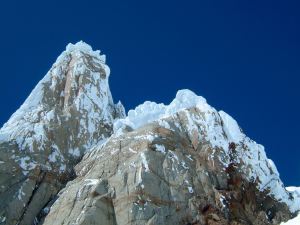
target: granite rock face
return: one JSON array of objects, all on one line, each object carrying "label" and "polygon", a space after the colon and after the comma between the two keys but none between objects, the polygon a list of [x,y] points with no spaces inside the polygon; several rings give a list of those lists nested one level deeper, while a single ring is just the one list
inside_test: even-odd
[{"label": "granite rock face", "polygon": [[[176,224],[219,225],[278,224],[289,219],[292,215],[290,207],[295,200],[284,188],[272,165],[263,154],[261,147],[241,133],[243,139],[233,142],[233,133],[229,134],[230,117],[223,112],[219,113],[212,108],[207,110],[202,108],[196,107],[182,110],[175,114],[144,125],[130,132],[125,129],[121,133],[112,135],[105,143],[94,147],[75,168],[77,178],[68,184],[59,194],[58,200],[54,203],[44,223],[48,225],[57,224],[78,224],[82,225],[93,224],[126,225],[124,224],[141,225]],[[248,164],[243,157],[251,158],[253,154],[262,154],[256,162],[264,171],[269,176],[267,182],[255,178],[255,173],[260,174],[257,170],[257,165]],[[262,182],[266,182],[278,192],[283,191],[290,200],[283,201],[276,198],[276,194],[271,194],[272,190],[259,188]]]},{"label": "granite rock face", "polygon": [[208,105],[205,99],[188,90],[180,90],[173,101],[168,105],[147,102],[129,111],[126,117],[124,108],[121,103],[114,104],[108,84],[109,69],[105,62],[105,57],[82,41],[74,45],[70,44],[58,59],[49,72],[33,91],[29,97],[21,107],[0,130],[0,224],[15,225],[43,224],[48,225],[123,225],[127,224],[138,225],[228,225],[276,225],[295,216],[300,209],[300,195],[297,189],[285,189],[275,165],[266,155],[263,146],[256,143],[244,134],[235,120],[223,111],[219,111]]},{"label": "granite rock face", "polygon": [[79,161],[85,152],[95,144],[111,135],[113,130],[113,120],[124,116],[124,107],[120,104],[114,105],[108,83],[109,69],[105,62],[105,57],[92,49],[82,41],[74,45],[70,44],[57,60],[51,69],[35,88],[25,102],[3,127],[0,132],[0,224],[22,224],[27,225],[38,220],[41,210],[52,200],[67,181],[73,178],[74,174],[73,168]]}]

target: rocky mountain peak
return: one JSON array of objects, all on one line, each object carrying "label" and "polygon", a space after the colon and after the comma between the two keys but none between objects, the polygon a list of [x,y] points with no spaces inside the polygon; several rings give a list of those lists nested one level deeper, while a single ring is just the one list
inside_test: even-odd
[{"label": "rocky mountain peak", "polygon": [[[13,210],[16,204],[30,204],[36,208],[30,200],[34,190],[43,186],[41,179],[48,174],[58,178],[58,182],[54,183],[51,190],[44,190],[49,196],[44,199],[44,204],[55,195],[60,186],[72,176],[74,166],[86,152],[95,144],[102,141],[111,135],[113,131],[113,123],[115,119],[124,117],[125,111],[121,103],[115,105],[111,94],[108,81],[110,73],[109,67],[105,63],[105,55],[100,55],[100,51],[93,51],[91,47],[83,42],[67,45],[65,52],[60,55],[50,70],[34,89],[24,103],[10,118],[0,131],[0,161],[6,163],[0,163],[0,194],[2,203],[0,207],[6,208],[8,214],[7,218],[13,219],[17,221],[24,220],[24,224],[29,224],[28,222],[34,214],[25,214],[27,208],[22,207],[17,210]],[[37,185],[38,181],[42,183]]]},{"label": "rocky mountain peak", "polygon": [[238,124],[231,116],[210,106],[204,98],[189,90],[179,90],[171,103],[167,105],[148,101],[129,111],[126,117],[122,103],[114,104],[109,85],[110,70],[105,61],[105,57],[83,42],[67,45],[66,50],[60,55],[48,73],[38,84],[24,103],[12,116],[0,131],[0,224],[15,225],[41,224],[48,225],[60,224],[143,225],[169,224],[190,225],[265,225],[276,225],[294,216],[300,209],[300,197],[298,188],[285,188],[274,163],[267,157],[264,147],[247,137]]},{"label": "rocky mountain peak", "polygon": [[[110,135],[113,129],[111,129],[114,119],[124,116],[124,109],[121,103],[114,104],[109,87],[108,80],[110,72],[109,68],[105,63],[105,56],[100,55],[100,51],[93,51],[91,47],[82,41],[75,44],[69,44],[66,49],[59,57],[45,77],[41,80],[21,107],[17,110],[3,127],[0,132],[0,140],[16,142],[20,149],[32,152],[44,151],[50,147],[52,149],[51,161],[55,161],[55,158],[61,157],[62,163],[64,154],[60,154],[66,151],[75,157],[80,157],[86,149],[100,140]],[[61,135],[67,136],[63,143],[60,143]]]},{"label": "rocky mountain peak", "polygon": [[156,224],[203,225],[278,225],[282,221],[288,220],[300,210],[300,199],[297,189],[286,189],[280,179],[279,174],[273,162],[267,158],[264,147],[247,137],[234,119],[223,111],[218,111],[207,103],[205,99],[189,90],[180,90],[173,101],[167,105],[148,101],[129,111],[127,117],[117,120],[114,124],[114,134],[104,142],[92,148],[75,167],[77,177],[64,188],[59,194],[58,200],[52,205],[49,214],[45,217],[44,225],[63,224],[152,225]]}]

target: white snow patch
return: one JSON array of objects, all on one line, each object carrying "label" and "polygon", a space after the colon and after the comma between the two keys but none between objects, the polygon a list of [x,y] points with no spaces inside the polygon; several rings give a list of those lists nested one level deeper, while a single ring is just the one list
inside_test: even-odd
[{"label": "white snow patch", "polygon": [[46,119],[49,121],[53,120],[55,118],[55,114],[54,110],[52,110],[46,113]]},{"label": "white snow patch", "polygon": [[299,225],[300,223],[300,214],[299,212],[298,216],[286,222],[281,223],[280,225]]},{"label": "white snow patch", "polygon": [[139,167],[138,171],[138,175],[137,178],[138,184],[141,184],[142,182],[142,167]]},{"label": "white snow patch", "polygon": [[80,156],[80,152],[78,148],[74,149],[69,149],[68,153],[69,151],[69,155],[70,154],[75,157],[79,157]]},{"label": "white snow patch", "polygon": [[294,193],[298,196],[300,197],[300,187],[290,186],[291,187],[286,187],[286,190],[290,192]]},{"label": "white snow patch", "polygon": [[0,217],[0,220],[3,224],[6,220],[6,217]]},{"label": "white snow patch", "polygon": [[33,161],[30,160],[32,159],[28,156],[24,157],[18,159],[19,163],[19,166],[24,170],[23,172],[30,170],[34,169],[36,167],[36,163]]},{"label": "white snow patch", "polygon": [[99,183],[101,181],[98,179],[85,179],[85,182],[88,182],[84,185],[89,186],[93,186]]},{"label": "white snow patch", "polygon": [[171,128],[168,122],[164,120],[160,119],[159,121],[158,119],[158,123],[160,126],[165,128],[171,130]]},{"label": "white snow patch", "polygon": [[137,153],[138,152],[129,147],[129,149],[128,150],[133,153]]},{"label": "white snow patch", "polygon": [[189,169],[189,167],[187,166],[185,161],[183,161],[182,160],[181,165],[184,169]]},{"label": "white snow patch", "polygon": [[142,162],[144,166],[145,170],[145,172],[149,172],[150,171],[149,168],[148,162],[147,162],[145,153],[143,152],[142,151],[141,156]]},{"label": "white snow patch", "polygon": [[195,161],[193,160],[191,155],[186,155],[186,157],[191,161]]},{"label": "white snow patch", "polygon": [[147,141],[152,142],[157,135],[146,134],[144,135],[139,135],[132,137],[136,140],[141,140],[139,139],[149,140]]},{"label": "white snow patch", "polygon": [[162,152],[160,153],[166,154],[166,150],[164,145],[155,144],[155,147],[157,152]]},{"label": "white snow patch", "polygon": [[56,149],[54,149],[52,153],[48,156],[49,161],[52,162],[56,162],[57,160],[60,156],[60,155]]},{"label": "white snow patch", "polygon": [[25,193],[23,191],[23,186],[19,189],[18,194],[18,196],[17,196],[19,200],[22,200],[22,196],[25,196]]},{"label": "white snow patch", "polygon": [[241,130],[237,122],[229,115],[223,111],[219,111],[219,115],[221,116],[223,123],[223,128],[228,139],[231,142],[237,143],[243,140],[245,136],[241,131]]},{"label": "white snow patch", "polygon": [[226,208],[226,203],[225,205],[226,201],[226,198],[222,195],[221,195],[219,200],[220,200],[221,203],[223,208]]},{"label": "white snow patch", "polygon": [[60,172],[64,172],[66,169],[66,165],[65,164],[61,164],[59,170]]}]

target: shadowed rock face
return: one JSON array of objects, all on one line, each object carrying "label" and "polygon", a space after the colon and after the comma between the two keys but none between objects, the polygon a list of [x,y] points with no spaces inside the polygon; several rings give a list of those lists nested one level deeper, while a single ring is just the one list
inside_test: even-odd
[{"label": "shadowed rock face", "polygon": [[[70,182],[59,194],[58,200],[54,204],[45,220],[44,225],[63,224],[77,224],[84,225],[91,224],[124,225],[128,224],[137,225],[176,224],[219,225],[278,224],[282,221],[290,218],[291,214],[287,205],[275,199],[265,191],[258,191],[258,181],[248,181],[249,173],[254,168],[244,169],[246,163],[242,160],[240,153],[248,154],[250,144],[257,144],[249,139],[239,143],[227,142],[227,149],[219,148],[207,140],[208,128],[207,114],[196,108],[191,108],[179,112],[172,116],[150,123],[135,130],[121,135],[114,135],[103,144],[93,148],[75,168],[77,178]],[[229,140],[226,136],[224,121],[217,112],[212,111],[213,120],[211,122],[215,131],[222,127],[219,139]],[[270,172],[272,166],[267,168]]]},{"label": "shadowed rock face", "polygon": [[73,169],[74,165],[79,162],[83,154],[95,144],[111,135],[112,131],[113,120],[124,116],[124,107],[120,104],[114,105],[108,85],[109,69],[105,62],[105,57],[94,51],[84,43],[80,42],[75,45],[69,45],[56,62],[46,76],[42,79],[22,106],[10,119],[0,131],[0,224],[32,224],[42,209],[52,200],[67,181],[73,178],[74,174]]}]

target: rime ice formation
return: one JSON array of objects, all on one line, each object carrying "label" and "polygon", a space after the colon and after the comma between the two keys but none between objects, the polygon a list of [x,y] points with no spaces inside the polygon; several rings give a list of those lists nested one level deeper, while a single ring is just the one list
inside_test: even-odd
[{"label": "rime ice formation", "polygon": [[0,131],[0,224],[33,224],[58,225],[62,224],[141,225],[177,224],[212,225],[279,224],[292,218],[300,209],[300,192],[296,187],[285,188],[274,163],[267,157],[263,146],[258,144],[245,135],[235,120],[223,111],[218,111],[208,104],[205,99],[188,90],[179,90],[174,100],[168,105],[146,102],[129,111],[126,117],[124,108],[121,103],[114,104],[108,85],[109,69],[105,62],[105,57],[82,41],[74,45],[69,44],[48,73],[37,86],[22,106],[10,119]]}]

